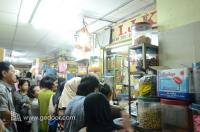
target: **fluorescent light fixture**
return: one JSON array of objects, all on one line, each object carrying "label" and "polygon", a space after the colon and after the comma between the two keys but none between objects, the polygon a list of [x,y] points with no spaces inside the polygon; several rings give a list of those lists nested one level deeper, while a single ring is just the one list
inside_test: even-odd
[{"label": "fluorescent light fixture", "polygon": [[12,51],[12,56],[14,57],[18,57],[23,56],[27,53],[15,51]]},{"label": "fluorescent light fixture", "polygon": [[33,11],[38,1],[39,0],[23,0],[21,10],[20,9],[19,21],[22,23],[28,23],[28,22]]},{"label": "fluorescent light fixture", "polygon": [[22,57],[12,57],[6,56],[5,58],[4,56],[4,61],[8,61],[12,63],[21,64],[32,63],[33,61],[33,59],[32,58]]}]

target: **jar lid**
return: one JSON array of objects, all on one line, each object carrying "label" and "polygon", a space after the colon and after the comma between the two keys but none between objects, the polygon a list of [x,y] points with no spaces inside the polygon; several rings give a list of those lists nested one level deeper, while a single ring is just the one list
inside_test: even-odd
[{"label": "jar lid", "polygon": [[145,96],[140,96],[136,99],[148,102],[160,102],[160,98],[159,97],[155,97]]},{"label": "jar lid", "polygon": [[191,109],[196,110],[200,110],[200,104],[191,103],[193,104],[190,106]]},{"label": "jar lid", "polygon": [[150,29],[151,29],[151,25],[147,22],[140,22],[136,23],[134,27],[133,27],[135,31],[146,31]]},{"label": "jar lid", "polygon": [[161,99],[161,104],[165,104],[176,105],[180,105],[185,106],[189,105],[189,102],[187,101],[174,100],[166,99]]}]

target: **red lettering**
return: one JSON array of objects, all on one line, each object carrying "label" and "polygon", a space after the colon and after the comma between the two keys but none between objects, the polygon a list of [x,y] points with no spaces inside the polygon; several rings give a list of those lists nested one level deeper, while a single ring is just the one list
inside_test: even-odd
[{"label": "red lettering", "polygon": [[155,20],[154,22],[152,18],[156,13],[156,11],[153,12],[149,14],[150,16],[148,20],[148,22],[152,25],[156,24]]},{"label": "red lettering", "polygon": [[143,16],[142,17],[144,22],[148,22],[148,14],[147,14]]},{"label": "red lettering", "polygon": [[132,25],[134,25],[136,21],[136,19],[132,19],[134,20],[131,20]]},{"label": "red lettering", "polygon": [[[155,20],[154,22],[152,18],[156,13],[156,11],[153,12],[149,14],[145,14],[147,15],[142,16],[144,22],[147,22],[151,24],[151,25],[156,24]],[[150,16],[150,17],[149,18],[149,16]]]},{"label": "red lettering", "polygon": [[123,25],[119,25],[121,26],[118,26],[119,30],[119,36],[123,34],[123,30],[122,29]]}]

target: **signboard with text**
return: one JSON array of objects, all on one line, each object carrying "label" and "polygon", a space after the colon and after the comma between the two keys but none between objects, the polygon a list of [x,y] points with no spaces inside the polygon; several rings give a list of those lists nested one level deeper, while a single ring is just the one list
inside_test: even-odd
[{"label": "signboard with text", "polygon": [[118,26],[113,27],[112,32],[112,44],[120,43],[121,42],[131,39],[132,35],[131,33],[132,29],[132,25],[133,25],[138,22],[149,22],[152,26],[153,27],[157,26],[157,13],[156,9],[154,9],[152,10],[141,14],[136,17],[135,17],[124,22],[117,25]]}]

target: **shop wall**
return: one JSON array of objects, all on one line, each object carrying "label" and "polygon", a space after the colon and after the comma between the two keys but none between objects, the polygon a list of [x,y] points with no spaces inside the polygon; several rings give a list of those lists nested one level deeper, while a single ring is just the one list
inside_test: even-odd
[{"label": "shop wall", "polygon": [[200,57],[199,53],[200,49],[200,36],[199,38],[200,30],[200,15],[198,14],[200,11],[200,0],[157,0],[157,14],[158,14],[157,18],[159,30],[160,31],[159,36],[160,45],[159,48],[160,53],[159,55],[160,59],[160,63],[161,65],[170,66],[178,65],[182,64],[191,66],[191,63],[195,61],[200,61]]},{"label": "shop wall", "polygon": [[3,61],[4,57],[4,49],[2,48],[0,48],[0,61]]},{"label": "shop wall", "polygon": [[191,63],[195,61],[200,61],[200,53],[199,55],[200,47],[200,36],[199,38],[200,30],[200,22],[197,22],[176,28],[162,32],[160,33],[159,37],[160,45],[159,50],[160,54],[159,55],[160,63],[161,65],[170,66],[178,65],[182,64],[186,65],[191,66]]},{"label": "shop wall", "polygon": [[157,19],[159,27],[159,31],[160,29],[161,31],[170,29],[185,25],[191,23],[198,21],[200,21],[200,14],[199,16],[200,8],[200,0],[157,0]]}]

